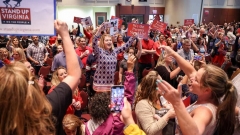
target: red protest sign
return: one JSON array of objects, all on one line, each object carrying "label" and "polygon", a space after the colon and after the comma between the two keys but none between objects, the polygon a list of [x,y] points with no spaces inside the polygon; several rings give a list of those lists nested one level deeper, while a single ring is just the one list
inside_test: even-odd
[{"label": "red protest sign", "polygon": [[116,19],[118,19],[118,27],[120,30],[123,22],[123,20],[115,16],[111,16],[111,20]]},{"label": "red protest sign", "polygon": [[184,26],[188,26],[194,24],[194,19],[185,19],[184,22]]},{"label": "red protest sign", "polygon": [[73,22],[76,23],[81,23],[81,19],[83,18],[78,17],[74,17]]},{"label": "red protest sign", "polygon": [[148,38],[149,25],[145,24],[139,24],[133,23],[129,23],[128,26],[128,30],[127,35],[129,36],[133,36],[133,34],[134,32],[138,34],[139,38]]},{"label": "red protest sign", "polygon": [[237,30],[237,34],[238,32],[240,35],[240,28],[238,28]]},{"label": "red protest sign", "polygon": [[166,30],[167,24],[163,22],[161,22],[159,21],[155,19],[155,21],[154,19],[151,25],[151,28],[154,29],[158,30],[162,33],[164,33],[165,28]]}]

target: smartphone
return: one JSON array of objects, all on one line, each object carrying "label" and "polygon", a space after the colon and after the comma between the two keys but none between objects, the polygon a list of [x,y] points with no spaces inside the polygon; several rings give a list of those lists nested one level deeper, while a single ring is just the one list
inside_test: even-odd
[{"label": "smartphone", "polygon": [[194,56],[194,60],[198,61],[202,60],[202,56],[196,55]]},{"label": "smartphone", "polygon": [[124,86],[118,85],[114,85],[116,86],[112,86],[111,89],[111,111],[114,112],[121,112],[122,109],[124,105],[124,100],[123,102],[124,98]]}]

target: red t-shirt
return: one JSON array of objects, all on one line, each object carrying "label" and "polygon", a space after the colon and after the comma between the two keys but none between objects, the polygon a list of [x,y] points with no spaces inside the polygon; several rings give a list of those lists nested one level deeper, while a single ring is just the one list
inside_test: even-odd
[{"label": "red t-shirt", "polygon": [[88,55],[89,55],[93,52],[93,49],[90,47],[86,46],[85,49],[83,49],[80,47],[79,47],[76,49],[75,50],[78,56],[80,57],[82,53],[83,53],[87,50],[89,50],[89,52],[87,56],[86,54],[83,58],[81,58],[82,63],[84,64],[84,69],[86,67],[86,63]]},{"label": "red t-shirt", "polygon": [[[161,52],[160,46],[162,45],[166,46],[168,44],[164,41],[163,40],[160,44],[160,41],[156,41],[154,45],[155,45],[156,51],[160,56]],[[159,57],[158,55],[154,55],[154,60],[157,61]]]},{"label": "red t-shirt", "polygon": [[[154,41],[150,39],[147,41],[146,41],[142,39],[141,41],[142,45],[142,49],[151,50],[156,50],[154,43]],[[138,62],[140,63],[147,64],[151,64],[152,54],[145,54],[147,55],[142,55],[139,60]]]},{"label": "red t-shirt", "polygon": [[[123,60],[124,56],[124,52],[120,52],[122,53],[118,53],[117,58],[118,62],[119,61]],[[122,47],[120,46],[124,45],[124,42],[120,43],[117,43],[117,47]]]}]

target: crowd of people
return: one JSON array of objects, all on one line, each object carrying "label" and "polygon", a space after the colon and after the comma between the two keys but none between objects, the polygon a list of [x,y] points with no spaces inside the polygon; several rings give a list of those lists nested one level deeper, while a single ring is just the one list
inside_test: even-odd
[{"label": "crowd of people", "polygon": [[[92,26],[84,27],[80,24],[70,31],[66,23],[56,19],[54,25],[58,35],[54,36],[12,36],[0,35],[0,134],[9,135],[55,134],[60,135],[146,135],[201,135],[235,135],[240,134],[240,102],[239,98],[240,90],[232,81],[240,78],[240,29],[240,22],[234,23],[226,23],[219,25],[213,23],[187,26],[169,26],[162,32],[150,28],[148,38],[141,39],[136,32],[130,38],[127,34],[128,29],[125,25],[115,34],[111,36],[105,22],[94,29]],[[121,111],[117,113],[111,111],[111,88],[115,85],[124,85],[124,105]],[[89,97],[87,108],[83,108],[84,101],[81,92],[86,92]],[[43,76],[40,70],[45,67],[51,67],[48,76]],[[81,117],[83,113],[89,113],[91,118],[83,121]],[[133,18],[131,23],[137,23],[137,19]],[[84,82],[83,88],[78,86]]]}]

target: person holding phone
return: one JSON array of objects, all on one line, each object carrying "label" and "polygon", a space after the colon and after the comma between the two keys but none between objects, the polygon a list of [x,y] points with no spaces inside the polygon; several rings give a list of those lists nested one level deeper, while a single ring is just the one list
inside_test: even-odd
[{"label": "person holding phone", "polygon": [[[130,47],[135,38],[137,38],[137,34],[135,33],[134,32],[134,36],[130,38],[128,42],[121,46],[116,48],[113,47],[112,37],[108,34],[103,34],[102,36],[102,31],[105,31],[106,29],[106,24],[109,24],[107,23],[103,23],[98,30],[95,35],[93,39],[93,51],[97,58],[97,66],[98,64],[96,71],[94,75],[93,89],[96,91],[101,92],[106,91],[110,91],[110,86],[114,84],[114,73],[116,70],[117,58],[117,54],[122,53],[120,52],[126,51],[127,48]],[[101,37],[99,44],[98,46],[98,39]]]},{"label": "person holding phone", "polygon": [[[112,114],[111,112],[111,108],[112,106],[110,105],[111,101],[110,96],[108,92],[99,92],[93,96],[89,105],[89,112],[91,116],[91,119],[85,124],[86,126],[86,135],[90,135],[94,134],[98,135],[107,134],[113,135],[117,134],[121,134],[123,132],[124,124],[121,120],[120,118],[121,116],[118,109],[114,114],[115,110]],[[135,89],[135,84],[136,80],[134,76],[133,70],[135,65],[136,59],[134,55],[130,56],[127,62],[127,65],[128,69],[125,73],[126,79],[125,77],[124,88],[124,97],[126,97],[129,103],[132,104],[133,102],[134,95]]]}]

